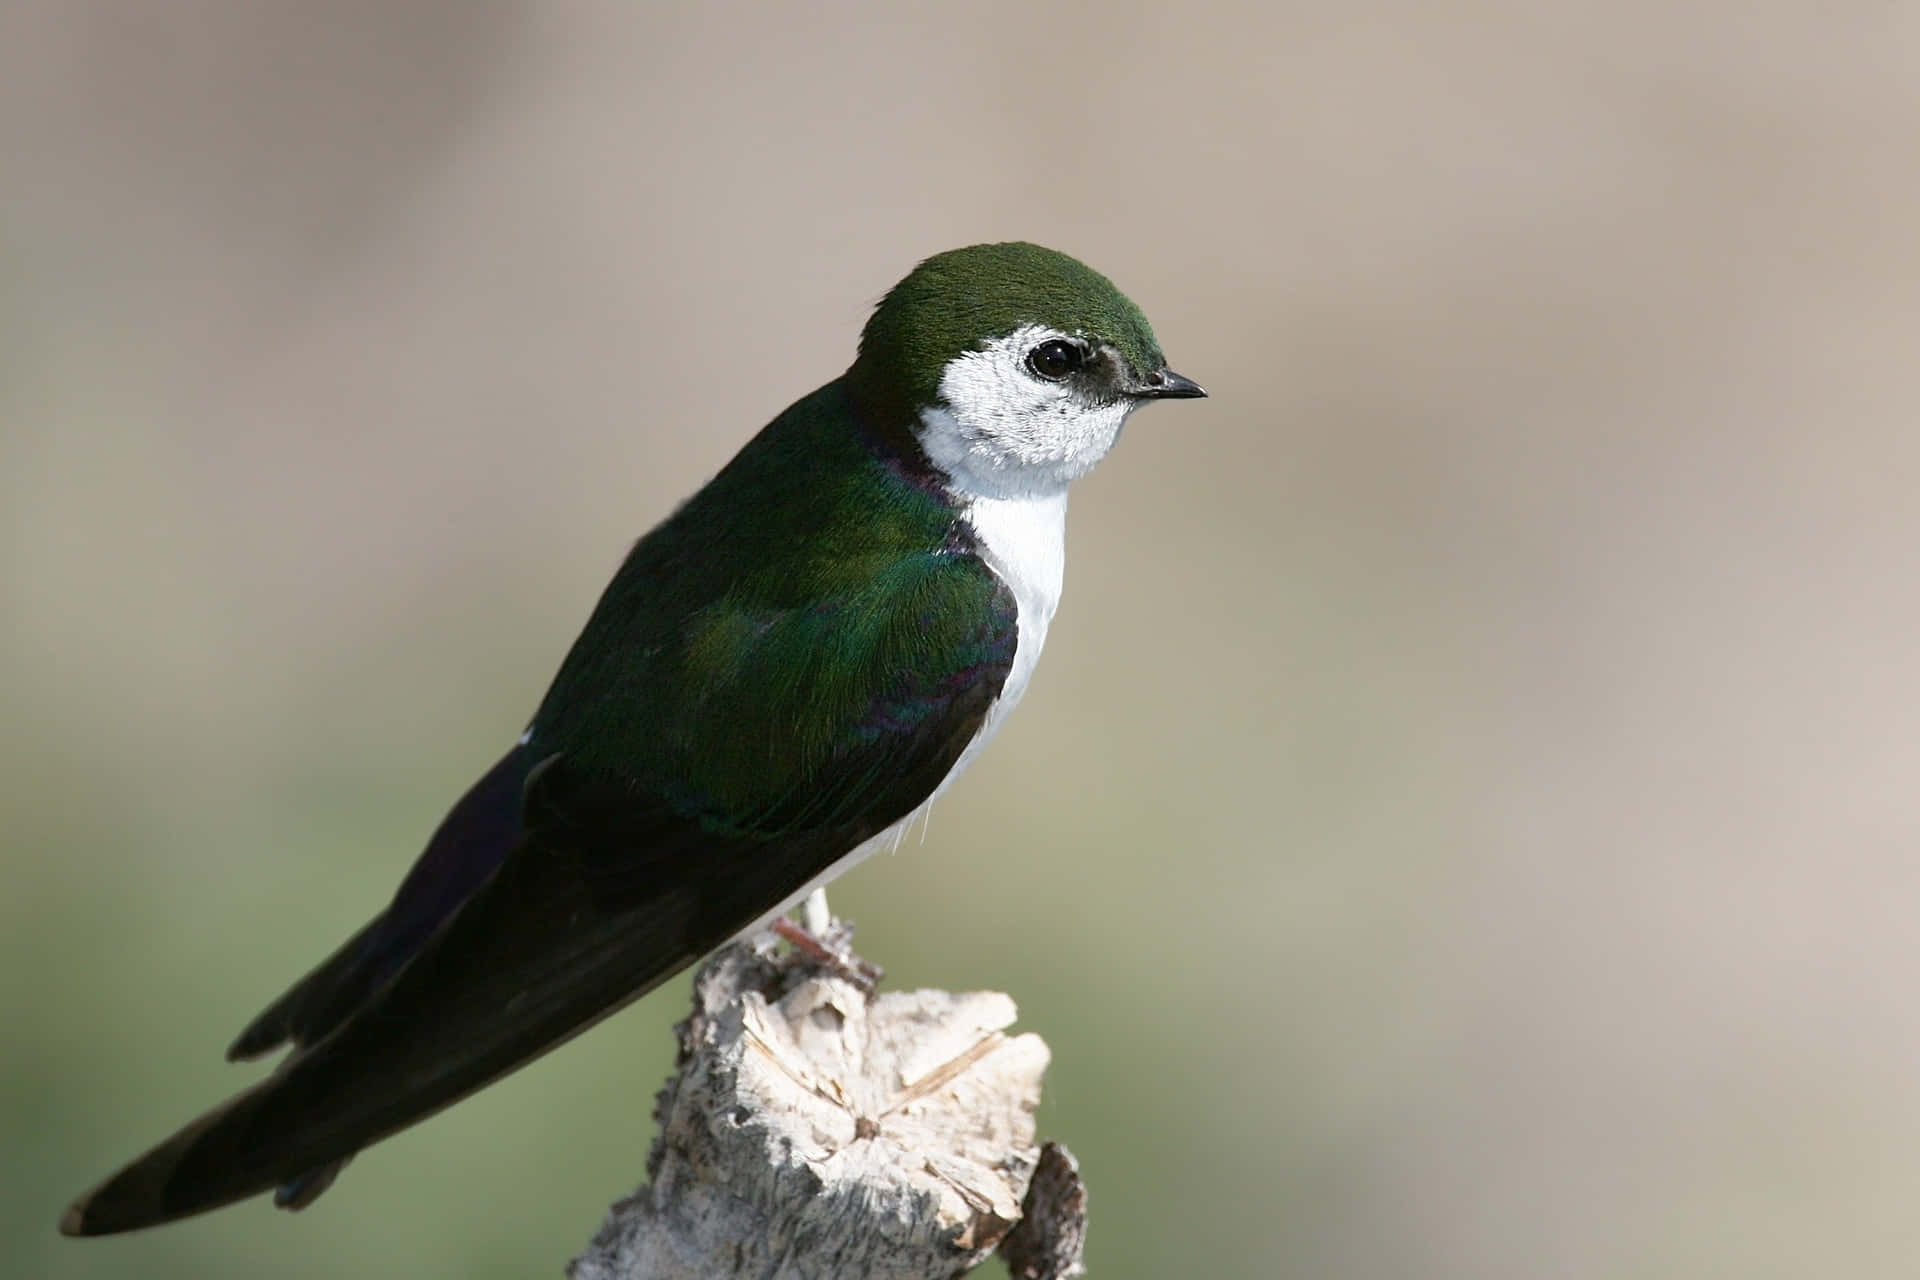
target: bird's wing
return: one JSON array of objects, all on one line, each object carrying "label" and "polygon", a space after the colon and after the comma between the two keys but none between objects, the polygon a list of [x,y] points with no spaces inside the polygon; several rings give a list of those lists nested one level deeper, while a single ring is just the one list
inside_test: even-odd
[{"label": "bird's wing", "polygon": [[76,1204],[62,1225],[71,1235],[122,1231],[204,1211],[326,1168],[528,1062],[647,991],[799,890],[849,850],[908,814],[935,789],[979,728],[1006,678],[1017,642],[1015,606],[1006,588],[972,555],[931,553],[904,559],[866,589],[807,607],[771,612],[718,605],[695,616],[679,640],[683,694],[645,771],[623,775],[599,765],[592,747],[542,756],[527,771],[525,797],[496,868],[394,974],[262,1083],[202,1117]]}]

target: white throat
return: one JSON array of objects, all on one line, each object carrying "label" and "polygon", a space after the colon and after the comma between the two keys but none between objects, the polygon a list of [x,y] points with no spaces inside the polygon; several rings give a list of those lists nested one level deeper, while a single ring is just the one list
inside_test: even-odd
[{"label": "white throat", "polygon": [[949,361],[938,384],[939,404],[921,412],[921,443],[931,461],[949,476],[955,491],[979,497],[1009,499],[1055,495],[1091,469],[1116,444],[1126,418],[1137,403],[1128,397],[1094,403],[1083,400],[1069,383],[1038,378],[1027,365],[1028,352],[1050,339],[1071,337],[1041,325],[1028,325]]},{"label": "white throat", "polygon": [[979,544],[981,557],[1010,590],[1017,606],[1018,639],[1012,669],[982,728],[947,777],[955,778],[992,736],[1026,690],[1063,590],[1067,485],[1089,471],[1113,446],[1134,403],[1130,398],[1093,404],[1081,399],[1068,384],[1037,377],[1028,366],[1027,354],[1044,341],[1067,336],[1038,325],[1026,326],[949,362],[939,384],[940,403],[922,412],[920,440],[931,462],[944,473]]}]

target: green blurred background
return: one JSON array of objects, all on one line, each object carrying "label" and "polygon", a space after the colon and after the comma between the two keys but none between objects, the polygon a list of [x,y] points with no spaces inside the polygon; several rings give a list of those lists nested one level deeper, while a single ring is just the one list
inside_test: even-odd
[{"label": "green blurred background", "polygon": [[1163,4],[780,7],[272,0],[27,0],[0,8],[0,814],[0,1274],[26,1276],[554,1275],[640,1173],[684,979],[527,1072],[362,1157],[315,1210],[287,1217],[257,1202],[136,1238],[68,1243],[52,1230],[66,1199],[243,1081],[219,1051],[251,1014],[379,907],[450,800],[514,737],[623,549],[782,406],[844,367],[868,306],[920,256],[979,239],[1029,237],[1085,256],[1144,304],[1173,360],[1215,398],[1146,413],[1076,497],[1069,593],[1027,705],[917,840],[844,881],[835,901],[898,984],[1005,988],[1056,1052],[1042,1128],[1080,1154],[1092,1187],[1094,1274],[1503,1277],[1909,1276],[1920,1253],[1920,1065],[1916,538],[1920,536],[1920,9],[1882,4]]}]

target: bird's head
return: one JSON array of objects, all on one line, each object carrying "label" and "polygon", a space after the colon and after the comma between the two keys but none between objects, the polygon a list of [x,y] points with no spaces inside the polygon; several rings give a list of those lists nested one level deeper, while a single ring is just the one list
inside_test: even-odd
[{"label": "bird's head", "polygon": [[906,416],[929,459],[965,491],[990,498],[1053,494],[1091,469],[1115,442],[1128,413],[1150,400],[1205,396],[1198,384],[1168,369],[1146,318],[1109,280],[1072,257],[1031,244],[1017,242],[970,246],[928,258],[885,296],[867,325],[848,380],[861,400],[892,416]]}]

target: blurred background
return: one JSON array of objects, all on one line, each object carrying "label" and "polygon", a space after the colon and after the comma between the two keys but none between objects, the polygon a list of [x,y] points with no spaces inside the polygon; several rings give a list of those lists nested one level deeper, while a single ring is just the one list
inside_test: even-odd
[{"label": "blurred background", "polygon": [[23,1276],[555,1275],[641,1173],[685,979],[524,1073],[362,1157],[316,1209],[288,1217],[255,1202],[161,1232],[76,1244],[53,1234],[66,1200],[253,1075],[219,1056],[245,1020],[380,907],[450,800],[514,737],[624,549],[781,407],[843,368],[870,305],[921,256],[972,241],[1026,237],[1080,254],[1131,292],[1208,402],[1148,410],[1075,497],[1068,596],[1023,710],[917,840],[844,881],[834,900],[897,984],[1009,990],[1056,1053],[1041,1128],[1079,1153],[1092,1189],[1095,1276],[1905,1277],[1920,1254],[1919,786],[1916,539],[1920,537],[1920,8],[1880,4],[1284,4],[664,7],[614,3],[25,0],[0,11],[0,993],[0,1273]]}]

